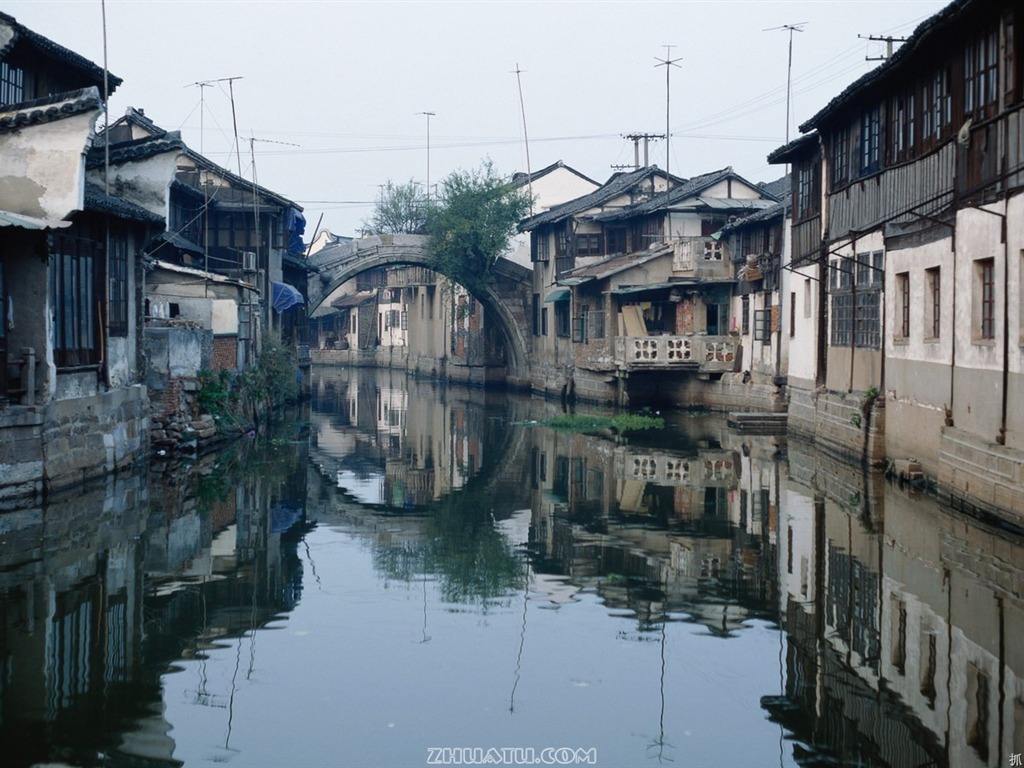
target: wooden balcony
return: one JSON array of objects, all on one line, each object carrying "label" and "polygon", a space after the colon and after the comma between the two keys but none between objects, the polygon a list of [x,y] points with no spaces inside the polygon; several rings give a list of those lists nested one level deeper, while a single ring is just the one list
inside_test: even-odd
[{"label": "wooden balcony", "polygon": [[738,340],[730,336],[665,336],[616,337],[614,345],[614,361],[617,369],[628,371],[686,369],[707,373],[730,372],[737,370],[741,354],[741,346]]}]

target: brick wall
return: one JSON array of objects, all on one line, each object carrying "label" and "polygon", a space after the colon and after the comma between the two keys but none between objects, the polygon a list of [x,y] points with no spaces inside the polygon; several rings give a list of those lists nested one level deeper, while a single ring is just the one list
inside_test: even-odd
[{"label": "brick wall", "polygon": [[214,371],[225,370],[235,370],[237,367],[237,352],[238,340],[236,336],[222,336],[213,338],[212,363],[212,368]]}]

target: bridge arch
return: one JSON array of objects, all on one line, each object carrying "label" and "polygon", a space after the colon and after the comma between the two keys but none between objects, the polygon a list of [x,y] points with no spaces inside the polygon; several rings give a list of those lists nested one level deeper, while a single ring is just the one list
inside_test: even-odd
[{"label": "bridge arch", "polygon": [[[382,267],[411,265],[432,268],[427,252],[427,236],[403,234],[372,236],[325,248],[310,256],[308,266],[314,270],[308,278],[307,313],[311,315],[338,287],[363,272]],[[530,325],[532,274],[527,268],[500,257],[492,269],[493,279],[480,294],[473,295],[485,308],[505,342],[507,353],[507,380],[509,385],[520,388],[530,388],[531,339],[526,332]]]}]

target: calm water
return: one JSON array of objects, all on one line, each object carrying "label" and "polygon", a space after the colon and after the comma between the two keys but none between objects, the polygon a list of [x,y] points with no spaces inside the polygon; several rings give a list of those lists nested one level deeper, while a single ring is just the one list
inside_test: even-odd
[{"label": "calm water", "polygon": [[419,766],[479,760],[613,766],[1007,765],[1024,747],[1024,567],[1020,540],[778,438],[735,434],[719,418],[670,414],[667,429],[644,434],[588,436],[555,431],[537,423],[557,412],[551,404],[473,390],[441,389],[391,372],[316,371],[313,400],[274,432],[186,466],[158,467],[144,477],[123,477],[39,508],[0,513],[0,765],[55,763],[79,766]]}]

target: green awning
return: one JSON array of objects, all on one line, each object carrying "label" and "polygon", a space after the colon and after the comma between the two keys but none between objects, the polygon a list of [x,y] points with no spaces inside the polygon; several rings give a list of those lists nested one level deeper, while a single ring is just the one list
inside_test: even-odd
[{"label": "green awning", "polygon": [[566,287],[557,287],[548,292],[544,300],[545,303],[565,301],[569,299],[571,294],[571,289]]}]

